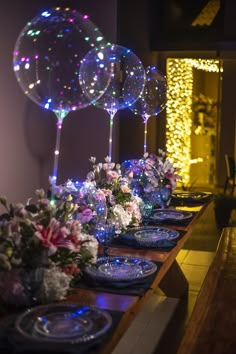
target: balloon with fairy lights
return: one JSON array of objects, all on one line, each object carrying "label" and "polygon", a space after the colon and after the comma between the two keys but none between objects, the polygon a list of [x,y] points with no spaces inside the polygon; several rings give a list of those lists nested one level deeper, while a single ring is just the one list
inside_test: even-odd
[{"label": "balloon with fairy lights", "polygon": [[[15,46],[13,56],[13,68],[18,82],[22,90],[30,99],[43,108],[53,111],[57,118],[57,131],[56,144],[54,156],[54,164],[52,181],[56,184],[58,165],[58,159],[62,124],[65,117],[72,111],[81,109],[86,107],[90,104],[82,91],[80,87],[78,78],[80,63],[83,58],[91,48],[106,44],[106,42],[102,34],[95,24],[90,20],[88,15],[82,14],[75,10],[69,8],[63,9],[58,7],[49,9],[37,15],[23,28],[18,37]],[[99,92],[99,88],[95,85],[93,99],[99,98],[103,92]]]},{"label": "balloon with fairy lights", "polygon": [[129,49],[119,45],[109,44],[102,48],[99,52],[100,57],[106,58],[106,64],[108,68],[108,73],[112,75],[108,79],[108,84],[105,88],[102,82],[101,85],[104,89],[104,94],[100,96],[96,101],[94,98],[94,94],[91,88],[90,75],[88,74],[91,70],[92,62],[94,62],[97,58],[98,53],[96,49],[91,49],[84,58],[81,64],[79,77],[81,86],[84,93],[88,99],[95,106],[105,110],[108,112],[110,120],[109,145],[109,156],[112,160],[112,145],[113,123],[113,119],[117,111],[133,105],[143,91],[145,80],[145,70],[139,58]]},{"label": "balloon with fairy lights", "polygon": [[167,83],[165,75],[158,70],[155,66],[148,66],[146,69],[146,77],[145,86],[143,91],[141,95],[130,108],[134,113],[141,116],[144,122],[144,154],[147,150],[147,127],[148,121],[151,116],[156,116],[165,108],[167,99],[166,96],[167,87]]}]

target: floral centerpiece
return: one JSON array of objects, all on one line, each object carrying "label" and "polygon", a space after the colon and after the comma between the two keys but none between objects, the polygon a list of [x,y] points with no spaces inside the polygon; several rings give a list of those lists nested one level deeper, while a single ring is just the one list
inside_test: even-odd
[{"label": "floral centerpiece", "polygon": [[96,260],[98,244],[94,237],[84,233],[80,221],[76,219],[77,213],[77,205],[71,202],[70,195],[64,200],[57,200],[52,204],[50,199],[46,198],[43,190],[36,191],[37,201],[33,204],[30,199],[26,204],[8,204],[5,198],[0,198],[1,205],[5,208],[5,212],[0,217],[0,300],[8,304],[21,305],[31,305],[35,303],[46,303],[63,299],[66,295],[76,279],[80,277],[84,266]]},{"label": "floral centerpiece", "polygon": [[131,226],[138,226],[141,221],[141,215],[139,206],[142,201],[138,196],[134,196],[130,188],[128,179],[122,175],[120,165],[111,162],[110,157],[106,157],[104,163],[96,163],[96,158],[91,156],[90,160],[93,164],[93,168],[87,175],[86,183],[92,184],[97,190],[98,195],[100,196],[100,200],[105,200],[107,209],[106,220],[107,224],[114,225],[117,234]]},{"label": "floral centerpiece", "polygon": [[167,190],[171,193],[175,190],[178,179],[182,179],[179,174],[179,169],[173,166],[172,162],[166,157],[166,153],[162,150],[158,148],[158,154],[150,153],[145,153],[142,159],[136,160],[131,160],[125,161],[122,165],[123,172],[125,176],[129,179],[129,184],[134,194],[139,195],[144,201],[149,200],[153,197],[154,198],[153,202],[156,203],[155,197],[155,193],[160,191],[161,187]]}]

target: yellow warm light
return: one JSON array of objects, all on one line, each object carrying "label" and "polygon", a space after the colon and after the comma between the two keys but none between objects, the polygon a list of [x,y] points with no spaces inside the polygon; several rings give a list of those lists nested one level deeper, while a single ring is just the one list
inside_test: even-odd
[{"label": "yellow warm light", "polygon": [[211,72],[217,72],[222,71],[219,60],[209,59],[169,58],[167,62],[167,73],[166,73],[168,85],[167,92],[166,119],[166,150],[168,158],[171,160],[176,167],[180,168],[180,173],[184,184],[188,184],[190,177],[190,164],[194,162],[191,159],[191,139],[192,117],[193,70],[195,68]]},{"label": "yellow warm light", "polygon": [[166,127],[166,149],[168,157],[176,167],[180,168],[183,183],[189,183],[190,166],[189,163],[191,156],[191,131],[192,121],[191,117],[192,111],[192,97],[193,75],[193,71],[187,59],[168,59],[167,68],[167,78],[168,84],[167,95],[166,118],[167,122]]},{"label": "yellow warm light", "polygon": [[210,26],[215,18],[217,14],[220,9],[220,0],[211,0],[207,2],[207,3],[201,11],[196,18],[192,23],[192,26]]},{"label": "yellow warm light", "polygon": [[204,158],[199,157],[198,158],[192,159],[190,160],[190,164],[194,164],[205,161],[202,159]]},{"label": "yellow warm light", "polygon": [[209,72],[218,72],[223,70],[220,65],[220,61],[216,59],[187,59],[189,63],[192,67],[197,69],[199,70],[203,70]]}]

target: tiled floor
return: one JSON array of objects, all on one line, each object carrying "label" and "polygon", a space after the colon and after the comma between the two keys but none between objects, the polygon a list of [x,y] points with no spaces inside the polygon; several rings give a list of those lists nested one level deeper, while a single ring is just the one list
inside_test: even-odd
[{"label": "tiled floor", "polygon": [[188,298],[184,300],[180,300],[172,298],[166,298],[159,290],[154,294],[141,311],[120,342],[112,354],[176,354],[179,343],[185,327],[208,269],[213,259],[220,235],[220,231],[216,228],[212,204],[206,211],[195,228],[187,243],[185,244],[185,248],[181,250],[177,258],[182,270],[189,282],[189,289]]}]

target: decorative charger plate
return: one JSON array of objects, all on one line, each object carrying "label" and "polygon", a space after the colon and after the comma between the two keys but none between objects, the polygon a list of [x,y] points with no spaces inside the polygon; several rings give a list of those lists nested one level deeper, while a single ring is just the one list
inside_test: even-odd
[{"label": "decorative charger plate", "polygon": [[20,334],[28,339],[42,343],[55,344],[80,344],[89,342],[96,339],[107,332],[112,324],[112,319],[109,313],[103,310],[89,306],[70,304],[55,304],[39,306],[27,310],[17,317],[15,325],[17,330]]},{"label": "decorative charger plate", "polygon": [[191,212],[178,210],[172,209],[157,209],[153,211],[151,216],[149,217],[150,221],[158,222],[171,221],[175,222],[188,220],[189,219],[191,218],[193,214]]},{"label": "decorative charger plate", "polygon": [[96,265],[93,265],[86,267],[85,272],[86,273],[93,278],[99,281],[119,281],[126,281],[144,278],[154,273],[157,269],[157,265],[151,261],[144,259],[136,257],[114,256],[107,257],[101,257],[97,259]]},{"label": "decorative charger plate", "polygon": [[165,228],[157,227],[144,227],[134,233],[134,237],[139,244],[143,246],[150,247],[154,247],[159,245],[157,244],[163,243],[163,241],[171,241],[177,239],[180,235],[178,231]]}]

